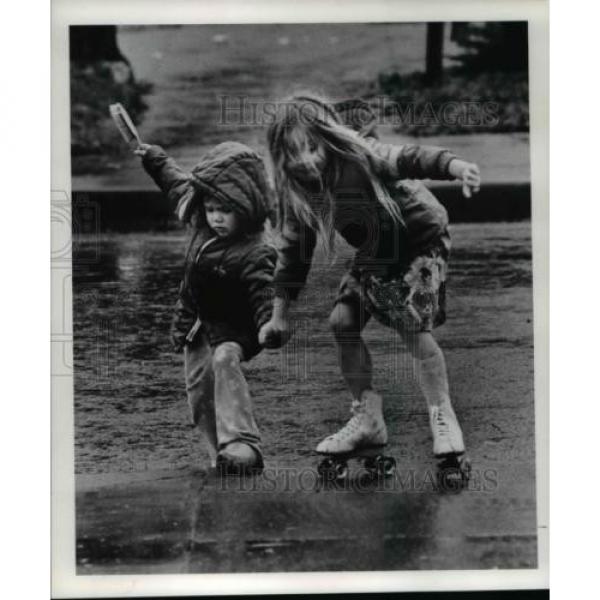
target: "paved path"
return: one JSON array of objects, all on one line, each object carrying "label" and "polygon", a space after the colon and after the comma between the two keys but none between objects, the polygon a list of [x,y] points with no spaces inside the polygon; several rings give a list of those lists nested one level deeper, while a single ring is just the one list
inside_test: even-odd
[{"label": "paved path", "polygon": [[333,486],[319,488],[314,470],[277,469],[276,464],[270,464],[262,478],[224,481],[201,472],[166,473],[150,481],[81,492],[78,497],[78,574],[143,573],[437,569],[526,568],[536,565],[535,511],[533,502],[524,499],[531,493],[531,470],[524,464],[511,470],[476,472],[470,489],[458,494],[434,490],[433,471],[400,468],[395,479],[369,485],[354,478],[346,488]]},{"label": "paved path", "polygon": [[[349,489],[319,489],[316,485],[316,457],[311,453],[317,441],[347,420],[349,400],[336,367],[335,349],[325,320],[347,253],[345,249],[332,270],[317,259],[305,294],[295,308],[296,335],[284,351],[263,352],[247,368],[264,442],[268,468],[262,478],[221,482],[202,469],[205,456],[197,438],[185,425],[187,420],[180,359],[169,352],[166,339],[171,297],[179,275],[184,239],[176,234],[116,235],[90,240],[75,247],[76,272],[74,289],[76,458],[78,569],[80,573],[134,573],[231,571],[514,568],[536,566],[536,535],[530,223],[454,225],[449,295],[449,322],[437,332],[446,354],[455,406],[461,419],[475,472],[470,487],[457,494],[436,487],[425,405],[415,385],[409,360],[397,337],[374,322],[364,332],[375,361],[375,387],[383,392],[390,437],[388,452],[398,459],[398,476],[383,485],[361,485],[360,472],[354,471]],[[86,261],[88,250],[101,258],[99,265]]]}]

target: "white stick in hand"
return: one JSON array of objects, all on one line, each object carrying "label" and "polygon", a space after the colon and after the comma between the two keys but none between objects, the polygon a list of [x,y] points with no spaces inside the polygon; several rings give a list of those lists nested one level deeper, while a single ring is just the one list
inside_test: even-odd
[{"label": "white stick in hand", "polygon": [[124,107],[120,103],[116,103],[109,106],[110,114],[114,121],[122,136],[129,146],[133,148],[137,147],[142,143],[136,128]]}]

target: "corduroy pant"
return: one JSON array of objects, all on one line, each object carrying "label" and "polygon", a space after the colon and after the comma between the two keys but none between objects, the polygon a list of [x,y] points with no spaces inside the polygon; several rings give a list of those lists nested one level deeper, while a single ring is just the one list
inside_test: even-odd
[{"label": "corduroy pant", "polygon": [[241,368],[243,353],[241,346],[235,342],[225,342],[212,349],[205,336],[200,331],[192,343],[185,346],[184,353],[185,377],[187,396],[192,423],[200,429],[206,442],[212,466],[215,465],[217,453],[228,444],[235,441],[243,442],[253,447],[262,459],[259,431],[252,412],[252,402],[247,382]]}]

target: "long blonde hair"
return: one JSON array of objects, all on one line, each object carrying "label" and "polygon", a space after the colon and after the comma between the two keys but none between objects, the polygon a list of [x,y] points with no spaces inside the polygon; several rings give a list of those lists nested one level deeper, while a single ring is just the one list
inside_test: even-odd
[{"label": "long blonde hair", "polygon": [[[287,216],[291,213],[299,223],[307,226],[320,236],[329,255],[333,255],[335,246],[334,207],[335,202],[332,190],[339,179],[343,162],[348,161],[357,165],[367,175],[378,201],[398,223],[403,221],[399,206],[392,199],[374,172],[373,164],[376,160],[369,145],[359,134],[345,126],[329,101],[311,92],[294,95],[278,104],[276,116],[269,126],[267,136],[279,209],[278,225],[280,232],[285,224]],[[323,145],[326,153],[326,166],[321,178],[322,206],[316,207],[309,202],[310,191],[288,171],[287,164],[297,158],[293,154],[295,145],[290,143],[290,135],[298,126],[305,126],[310,137]]]}]

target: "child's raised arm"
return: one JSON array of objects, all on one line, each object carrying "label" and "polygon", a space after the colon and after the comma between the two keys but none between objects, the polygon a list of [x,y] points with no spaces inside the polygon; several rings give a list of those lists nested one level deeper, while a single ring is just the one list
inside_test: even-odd
[{"label": "child's raised arm", "polygon": [[134,152],[142,158],[142,165],[158,186],[165,194],[175,208],[177,214],[182,221],[188,220],[190,203],[195,194],[191,175],[180,168],[174,160],[168,156],[162,148],[156,145],[140,144]]},{"label": "child's raised arm", "polygon": [[376,159],[375,165],[380,175],[392,179],[434,179],[438,180],[457,179],[462,182],[464,195],[470,198],[471,192],[478,192],[481,182],[478,165],[460,159],[448,149],[432,146],[425,146],[409,144],[397,146],[383,143],[371,138],[367,141]]}]

